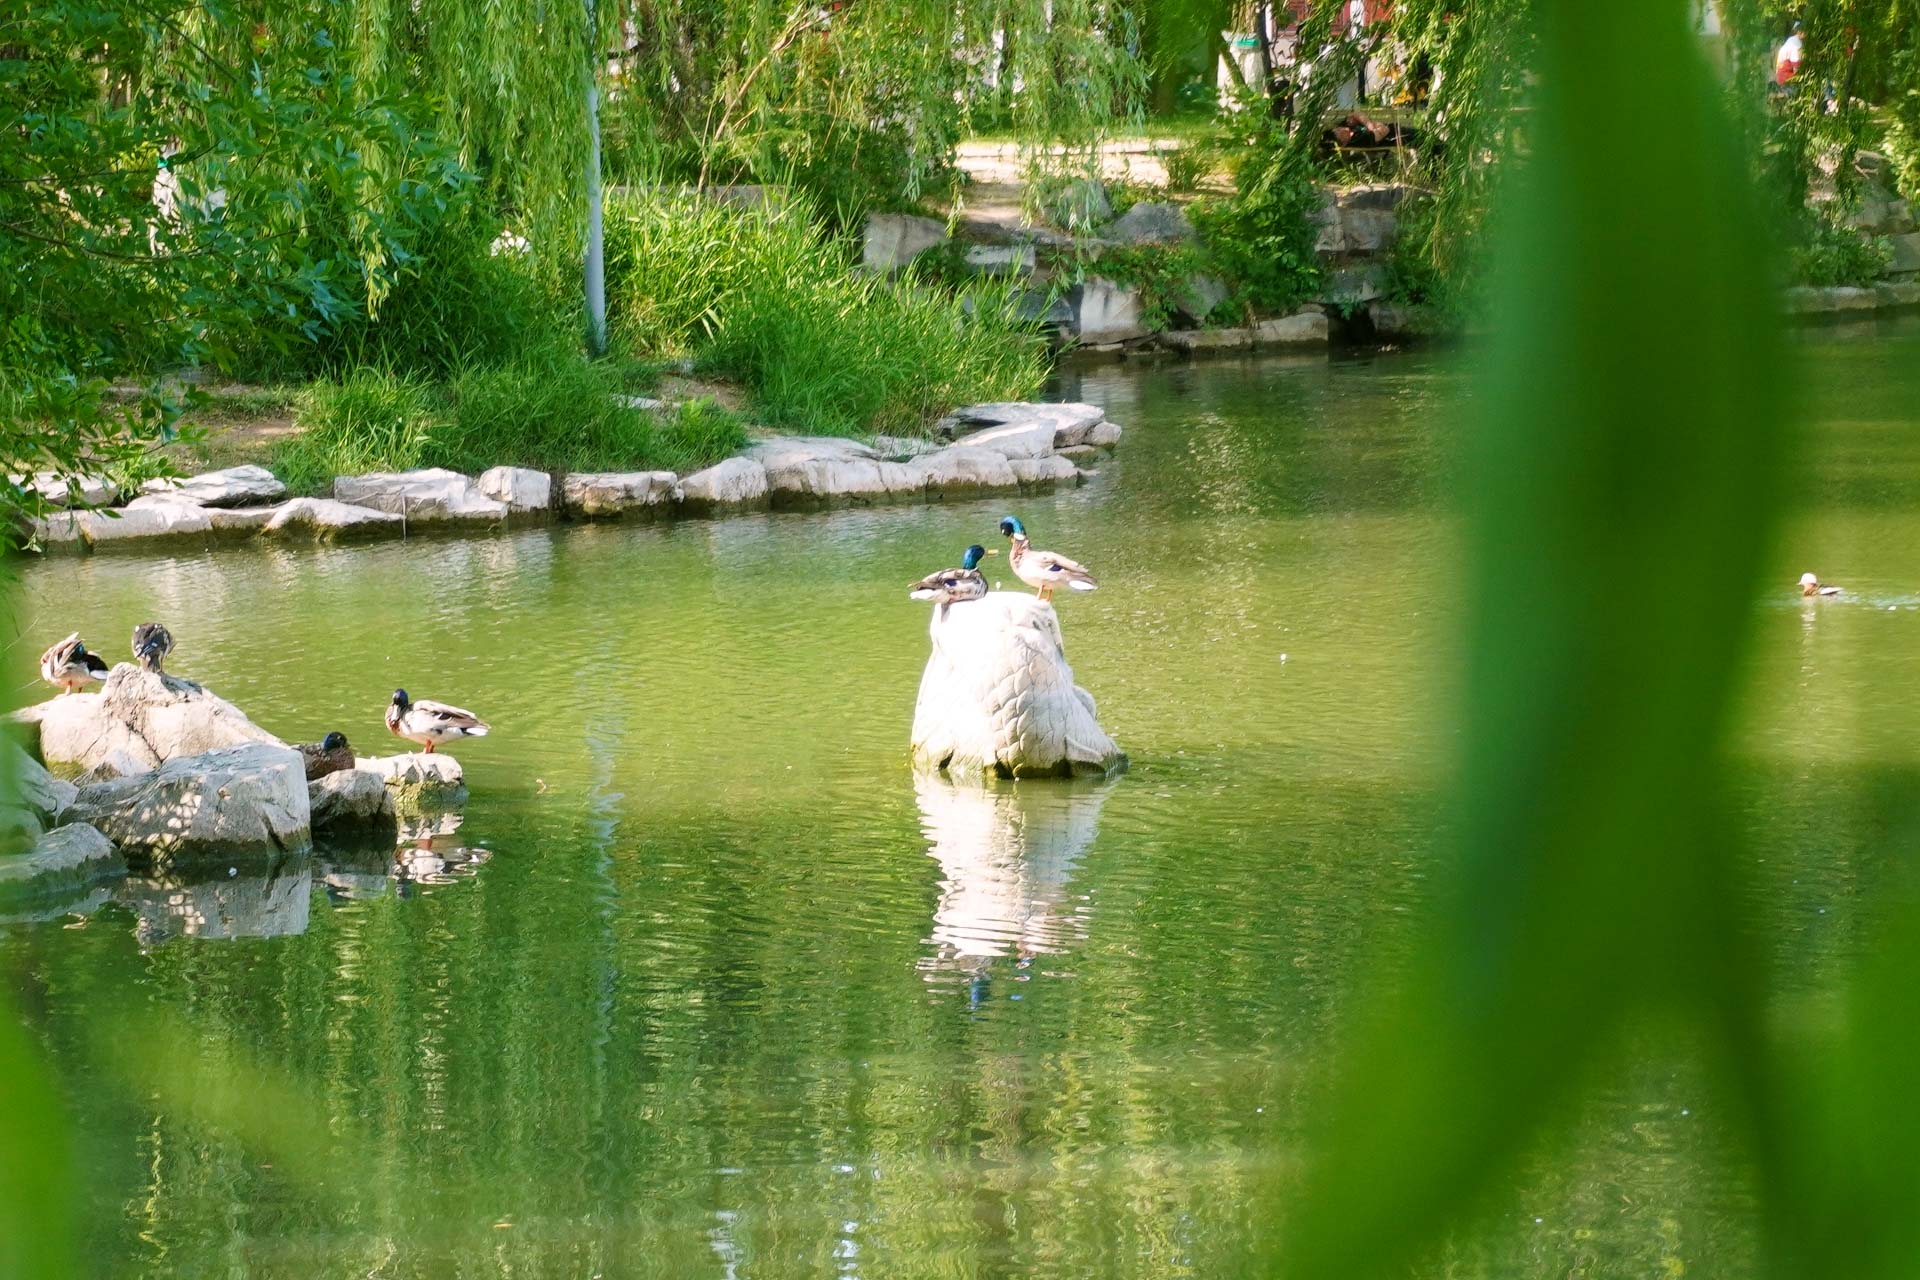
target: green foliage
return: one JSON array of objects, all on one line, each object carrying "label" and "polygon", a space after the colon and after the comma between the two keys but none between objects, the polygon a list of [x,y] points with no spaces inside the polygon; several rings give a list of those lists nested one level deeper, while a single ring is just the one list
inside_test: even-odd
[{"label": "green foliage", "polygon": [[1213,157],[1207,148],[1188,144],[1161,151],[1159,155],[1167,176],[1167,189],[1172,192],[1183,194],[1195,192],[1210,170]]},{"label": "green foliage", "polygon": [[740,418],[707,401],[693,401],[660,418],[626,404],[617,367],[576,361],[556,366],[519,366],[463,371],[446,386],[446,419],[433,427],[421,456],[425,464],[474,473],[502,463],[552,471],[584,470],[694,469],[729,455],[747,442]]},{"label": "green foliage", "polygon": [[1868,286],[1884,275],[1891,261],[1891,248],[1883,238],[1866,236],[1850,228],[1820,217],[1810,216],[1804,220],[1804,239],[1791,250],[1792,278],[1797,283],[1816,286]]},{"label": "green foliage", "polygon": [[[1148,330],[1157,332],[1172,327],[1177,316],[1198,311],[1201,300],[1192,288],[1193,277],[1215,271],[1214,254],[1195,244],[1149,245],[1107,247],[1092,261],[1083,265],[1080,274],[1098,276],[1139,290],[1141,302],[1141,322]],[[1222,308],[1231,309],[1231,301]]]},{"label": "green foliage", "polygon": [[1313,219],[1324,195],[1308,173],[1285,167],[1277,153],[1247,156],[1236,176],[1237,194],[1229,201],[1198,201],[1188,209],[1189,217],[1205,242],[1212,266],[1234,288],[1236,300],[1244,306],[1276,311],[1287,311],[1315,295],[1324,276],[1315,247],[1318,229]]},{"label": "green foliage", "polygon": [[611,200],[608,213],[609,314],[618,346],[639,355],[692,355],[705,367],[743,381],[753,396],[756,416],[772,424],[840,434],[919,429],[958,402],[1019,398],[1038,390],[1045,356],[1029,324],[1020,319],[1012,286],[990,282],[970,283],[953,295],[855,272],[847,246],[824,236],[801,200],[744,210],[685,195]]},{"label": "green foliage", "polygon": [[692,401],[660,416],[628,405],[620,365],[575,360],[468,368],[444,383],[373,368],[356,369],[339,380],[316,382],[303,393],[297,416],[303,429],[278,449],[272,466],[296,492],[325,492],[336,475],[441,466],[471,474],[498,465],[515,465],[556,472],[575,470],[693,470],[733,453],[747,442],[741,418],[707,401]]},{"label": "green foliage", "polygon": [[296,420],[303,429],[277,450],[272,468],[292,490],[303,493],[325,493],[336,476],[383,470],[402,470],[422,466],[430,433],[441,417],[433,386],[415,375],[359,368],[337,381],[314,382],[300,397]]}]

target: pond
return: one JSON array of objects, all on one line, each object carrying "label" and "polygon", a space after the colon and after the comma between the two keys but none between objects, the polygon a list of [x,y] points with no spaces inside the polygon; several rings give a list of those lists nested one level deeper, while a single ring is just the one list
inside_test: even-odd
[{"label": "pond", "polygon": [[[458,829],[398,853],[325,848],[281,865],[124,883],[0,929],[0,968],[53,1056],[76,1126],[89,1269],[112,1276],[1216,1276],[1236,1273],[1273,1226],[1268,1192],[1298,1158],[1302,1089],[1369,974],[1402,944],[1437,855],[1457,599],[1448,438],[1466,403],[1459,358],[1442,352],[1103,367],[1063,377],[1060,394],[1102,403],[1128,436],[1090,485],[1044,498],[312,549],[48,561],[25,568],[4,676],[25,687],[44,643],[75,628],[115,654],[136,621],[164,619],[178,640],[170,668],[205,682],[290,741],[342,729],[364,753],[393,750],[380,716],[394,687],[479,710],[494,733],[458,748],[472,793]],[[1818,420],[1764,629],[1742,741],[1773,892],[1765,906],[1786,971],[1816,989],[1847,956],[1891,856],[1868,799],[1887,771],[1913,770],[1920,681],[1920,340],[1910,327],[1803,335],[1804,388]],[[1599,1090],[1442,1265],[1509,1274],[1743,1273],[1757,1258],[1751,1192],[1696,1069],[1663,1042]],[[1087,561],[1103,589],[1059,602],[1070,661],[1134,765],[1117,781],[964,787],[913,776],[905,748],[929,618],[904,587],[994,532],[1012,509],[1044,546]],[[1803,606],[1791,584],[1807,568],[1850,587],[1848,600]],[[205,1123],[198,1103],[238,1092],[247,1121]],[[1653,569],[1621,594],[1688,589]]]}]

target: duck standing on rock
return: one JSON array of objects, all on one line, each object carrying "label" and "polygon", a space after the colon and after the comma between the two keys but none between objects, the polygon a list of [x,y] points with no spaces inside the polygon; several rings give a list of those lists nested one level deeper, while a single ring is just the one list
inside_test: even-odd
[{"label": "duck standing on rock", "polygon": [[41,677],[48,683],[60,687],[63,695],[77,691],[88,683],[102,679],[109,666],[99,655],[89,652],[76,632],[49,648],[42,656],[40,664]]},{"label": "duck standing on rock", "polygon": [[1023,525],[1016,517],[1006,516],[1000,523],[1000,532],[1011,540],[1009,564],[1016,576],[1029,585],[1035,586],[1038,598],[1050,601],[1055,587],[1064,584],[1075,590],[1088,591],[1096,589],[1098,584],[1086,568],[1078,563],[1056,553],[1032,549]]},{"label": "duck standing on rock", "polygon": [[396,689],[385,713],[387,728],[396,735],[424,746],[426,753],[433,753],[437,746],[462,737],[486,736],[490,727],[470,711],[431,700],[412,701],[404,689]]},{"label": "duck standing on rock", "polygon": [[336,730],[325,735],[321,743],[297,743],[295,748],[304,758],[306,780],[310,782],[324,776],[354,768],[354,755],[344,734]]},{"label": "duck standing on rock", "polygon": [[1809,572],[1802,575],[1799,583],[1803,597],[1829,597],[1841,594],[1842,588],[1836,585],[1822,584],[1814,573]]},{"label": "duck standing on rock", "polygon": [[987,594],[989,584],[977,566],[987,555],[998,554],[977,544],[967,547],[960,568],[938,571],[911,585],[909,598],[937,602],[939,616],[944,617],[948,606],[953,603],[979,599]]},{"label": "duck standing on rock", "polygon": [[132,650],[134,658],[142,668],[155,674],[164,675],[162,667],[163,661],[172,651],[174,644],[173,639],[167,629],[156,621],[138,625],[134,630],[132,638]]}]

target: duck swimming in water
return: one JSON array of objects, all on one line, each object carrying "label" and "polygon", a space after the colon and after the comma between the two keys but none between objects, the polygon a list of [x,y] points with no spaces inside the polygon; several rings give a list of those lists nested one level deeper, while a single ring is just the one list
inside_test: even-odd
[{"label": "duck swimming in water", "polygon": [[487,736],[490,727],[470,711],[430,700],[411,700],[404,689],[396,689],[385,713],[385,721],[391,733],[422,745],[427,753],[433,753],[438,746],[463,737]]},{"label": "duck swimming in water", "polygon": [[1814,573],[1809,572],[1803,574],[1799,582],[1803,597],[1813,597],[1820,596],[1829,597],[1841,594],[1842,589],[1835,585],[1822,584]]},{"label": "duck swimming in water", "polygon": [[1050,601],[1055,587],[1064,584],[1077,591],[1090,591],[1096,589],[1098,584],[1086,568],[1077,562],[1055,553],[1033,549],[1023,525],[1016,517],[1006,516],[1000,523],[1000,532],[1011,540],[1009,564],[1016,576],[1029,585],[1035,586],[1038,597]]},{"label": "duck swimming in water", "polygon": [[109,665],[98,655],[88,651],[76,632],[49,648],[42,656],[40,663],[40,674],[45,681],[60,688],[62,695],[78,691],[88,683],[102,679]]},{"label": "duck swimming in water", "polygon": [[939,616],[944,617],[947,607],[953,603],[979,599],[988,593],[988,583],[977,566],[987,555],[998,554],[977,544],[967,547],[960,568],[938,571],[911,585],[909,598],[937,602]]},{"label": "duck swimming in water", "polygon": [[142,623],[134,629],[132,640],[132,654],[142,668],[156,674],[163,674],[162,663],[171,652],[174,645],[173,639],[167,629],[158,622]]}]

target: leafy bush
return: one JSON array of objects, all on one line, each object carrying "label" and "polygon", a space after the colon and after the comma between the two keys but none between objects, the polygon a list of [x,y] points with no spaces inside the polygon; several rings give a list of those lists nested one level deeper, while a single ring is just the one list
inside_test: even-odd
[{"label": "leafy bush", "polygon": [[1160,156],[1166,173],[1168,190],[1177,193],[1191,193],[1197,189],[1209,170],[1210,157],[1205,149],[1190,145],[1184,145],[1161,152]]},{"label": "leafy bush", "polygon": [[1254,308],[1287,311],[1315,295],[1323,277],[1315,247],[1318,231],[1314,216],[1324,195],[1305,167],[1287,163],[1284,150],[1255,151],[1248,155],[1236,172],[1236,193],[1229,201],[1198,201],[1188,208],[1189,217],[1204,239],[1217,270],[1235,288],[1237,300]]},{"label": "leafy bush", "polygon": [[1201,301],[1191,287],[1195,276],[1215,272],[1211,253],[1195,244],[1149,245],[1109,247],[1096,260],[1083,266],[1082,275],[1096,275],[1139,290],[1142,324],[1152,332],[1171,328],[1176,315],[1198,311]]},{"label": "leafy bush", "polygon": [[1849,228],[1819,217],[1812,217],[1805,220],[1801,242],[1792,248],[1790,260],[1795,283],[1817,286],[1862,286],[1871,284],[1885,273],[1891,261],[1890,247],[1883,238],[1865,236]]},{"label": "leafy bush", "polygon": [[995,282],[971,282],[952,295],[856,272],[846,244],[824,237],[803,200],[744,210],[689,196],[650,195],[610,201],[608,231],[609,319],[619,348],[639,355],[691,354],[706,368],[742,380],[754,399],[757,416],[771,424],[839,434],[919,430],[956,403],[1025,397],[1037,390],[1045,373],[1045,356],[1032,325],[1019,315],[1015,287]]}]

